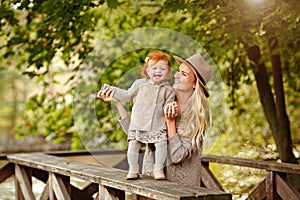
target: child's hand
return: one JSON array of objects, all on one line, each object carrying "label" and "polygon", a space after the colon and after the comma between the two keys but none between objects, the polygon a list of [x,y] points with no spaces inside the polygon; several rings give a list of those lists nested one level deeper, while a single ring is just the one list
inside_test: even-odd
[{"label": "child's hand", "polygon": [[107,102],[111,102],[116,103],[117,100],[114,97],[113,99],[113,95],[115,91],[113,88],[108,87],[105,87],[101,88],[97,95],[97,97]]},{"label": "child's hand", "polygon": [[165,116],[167,120],[174,120],[179,114],[179,104],[178,106],[177,101],[176,103],[175,101],[171,103],[166,106],[165,111]]}]

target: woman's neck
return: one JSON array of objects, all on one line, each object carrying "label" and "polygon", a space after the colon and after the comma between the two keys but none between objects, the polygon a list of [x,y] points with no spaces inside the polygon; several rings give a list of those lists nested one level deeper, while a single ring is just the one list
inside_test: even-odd
[{"label": "woman's neck", "polygon": [[176,95],[177,101],[182,111],[185,110],[186,106],[188,106],[188,102],[191,97],[193,93],[193,91],[189,92],[176,92]]}]

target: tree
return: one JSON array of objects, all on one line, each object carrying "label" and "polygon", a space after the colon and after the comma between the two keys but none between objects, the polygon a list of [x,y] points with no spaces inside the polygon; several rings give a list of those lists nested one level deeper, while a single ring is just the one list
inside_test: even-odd
[{"label": "tree", "polygon": [[[167,7],[190,14],[192,20],[186,20],[186,26],[190,34],[207,45],[207,49],[213,52],[218,48],[215,43],[219,43],[220,50],[213,56],[215,60],[222,60],[222,55],[227,55],[225,59],[232,60],[231,72],[232,76],[227,77],[232,88],[232,92],[240,86],[239,82],[246,77],[250,77],[248,74],[249,69],[253,72],[257,88],[264,113],[273,135],[278,149],[281,162],[297,163],[297,159],[293,153],[293,145],[290,126],[290,121],[287,113],[286,96],[285,94],[294,92],[297,97],[299,94],[299,85],[294,77],[299,73],[299,49],[300,51],[299,36],[300,32],[299,25],[299,13],[300,9],[299,2],[295,1],[264,1],[256,2],[247,0],[241,1],[197,1],[181,2],[181,5],[177,7],[172,6],[174,1],[166,1]],[[296,105],[299,103],[295,101],[292,104]],[[236,58],[239,62],[233,63]],[[200,11],[205,9],[205,14]],[[294,181],[295,185],[300,184]],[[243,53],[243,57],[238,57]]]},{"label": "tree", "polygon": [[[300,7],[296,1],[279,1],[257,2],[246,1],[232,1],[229,3],[219,2],[210,4],[208,0],[206,3],[190,6],[192,14],[198,11],[191,8],[201,7],[206,10],[206,13],[214,13],[211,17],[203,18],[196,18],[194,23],[200,28],[201,24],[212,22],[212,20],[217,20],[211,27],[210,33],[217,29],[224,28],[218,31],[219,37],[224,37],[228,36],[222,49],[229,51],[228,47],[233,49],[233,45],[240,46],[245,50],[250,68],[254,75],[257,87],[264,112],[273,134],[279,151],[282,162],[287,162],[298,163],[292,151],[292,144],[289,119],[287,113],[284,86],[284,80],[288,80],[289,74],[292,78],[299,69],[298,65],[299,63],[299,33],[298,20]],[[240,80],[244,74],[248,72],[248,67],[242,66],[246,72],[235,75],[233,83]],[[298,86],[291,83],[294,81],[286,81],[285,86],[293,88]],[[216,34],[212,34],[213,37],[209,37],[210,41],[217,39]],[[285,74],[288,77],[283,77],[283,71],[290,72]],[[240,66],[243,62],[235,67],[240,67]],[[299,88],[293,91],[298,92]]]}]

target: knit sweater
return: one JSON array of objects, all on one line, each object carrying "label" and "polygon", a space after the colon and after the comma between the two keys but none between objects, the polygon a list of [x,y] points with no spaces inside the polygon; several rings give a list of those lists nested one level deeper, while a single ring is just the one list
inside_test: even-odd
[{"label": "knit sweater", "polygon": [[166,128],[165,122],[164,111],[165,106],[170,103],[174,101],[175,97],[175,93],[173,89],[167,82],[163,82],[160,84],[154,84],[144,78],[135,80],[129,89],[125,90],[115,87],[114,86],[115,92],[113,97],[119,100],[124,102],[133,101],[133,105],[132,109],[131,120],[129,130],[148,131],[158,131],[162,130]]}]

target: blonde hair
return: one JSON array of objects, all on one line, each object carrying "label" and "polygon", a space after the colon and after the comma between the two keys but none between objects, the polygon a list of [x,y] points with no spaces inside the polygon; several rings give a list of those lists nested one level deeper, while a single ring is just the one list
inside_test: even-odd
[{"label": "blonde hair", "polygon": [[168,77],[171,76],[171,71],[170,60],[170,56],[166,53],[159,51],[155,51],[148,53],[147,57],[146,57],[144,66],[141,73],[142,77],[147,78],[148,78],[147,69],[149,65],[150,64],[148,64],[150,60],[154,61],[154,63],[155,65],[158,61],[163,60],[167,62],[167,66],[169,67],[169,72]]},{"label": "blonde hair", "polygon": [[193,93],[189,101],[190,105],[193,105],[187,107],[184,113],[182,113],[182,119],[185,123],[184,124],[184,131],[181,135],[181,136],[186,137],[191,137],[192,139],[192,148],[193,150],[200,149],[201,151],[204,137],[205,134],[210,125],[211,118],[210,114],[210,110],[209,103],[205,95],[203,88],[200,83],[198,78],[196,78],[196,85]]}]

